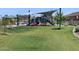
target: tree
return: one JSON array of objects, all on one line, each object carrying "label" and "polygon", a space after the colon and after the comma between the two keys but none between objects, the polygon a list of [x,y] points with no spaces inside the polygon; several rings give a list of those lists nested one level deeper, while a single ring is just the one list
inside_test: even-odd
[{"label": "tree", "polygon": [[14,22],[13,18],[9,17],[11,18],[8,18],[9,23],[8,24],[10,29],[12,29],[14,24],[15,24],[15,20]]},{"label": "tree", "polygon": [[17,15],[16,20],[17,18],[17,26],[19,26],[20,18],[20,17],[17,13],[16,17]]},{"label": "tree", "polygon": [[2,26],[2,17],[0,20],[0,31],[1,33],[3,29]]},{"label": "tree", "polygon": [[57,12],[54,19],[57,21],[57,25],[59,26],[59,29],[61,29],[62,21],[66,19],[67,18],[63,15],[63,11],[62,13],[60,8],[59,12]]},{"label": "tree", "polygon": [[6,16],[2,17],[2,22],[4,34],[6,31],[6,27],[9,23],[9,21],[7,17],[9,15],[4,15]]},{"label": "tree", "polygon": [[58,11],[55,15],[54,19],[55,19],[58,26],[59,22],[59,14]]}]

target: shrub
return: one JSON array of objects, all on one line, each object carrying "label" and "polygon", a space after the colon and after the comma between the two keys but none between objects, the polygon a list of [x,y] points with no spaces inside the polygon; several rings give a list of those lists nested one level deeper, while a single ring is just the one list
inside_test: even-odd
[{"label": "shrub", "polygon": [[75,32],[79,32],[79,27],[78,25],[75,29]]}]

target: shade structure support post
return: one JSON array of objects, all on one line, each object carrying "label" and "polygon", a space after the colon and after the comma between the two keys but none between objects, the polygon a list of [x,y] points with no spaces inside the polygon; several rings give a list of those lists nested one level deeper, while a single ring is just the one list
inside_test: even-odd
[{"label": "shade structure support post", "polygon": [[59,8],[59,29],[61,29],[61,23],[62,17],[61,12],[61,8]]},{"label": "shade structure support post", "polygon": [[30,21],[31,23],[30,19],[31,15],[30,14],[30,10],[27,12],[29,12],[28,19],[28,26],[30,26]]}]

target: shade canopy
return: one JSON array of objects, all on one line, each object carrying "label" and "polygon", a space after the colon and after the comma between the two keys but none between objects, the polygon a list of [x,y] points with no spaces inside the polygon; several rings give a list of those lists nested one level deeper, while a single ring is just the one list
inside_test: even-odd
[{"label": "shade canopy", "polygon": [[53,11],[42,12],[36,13],[39,14],[48,15],[52,15],[53,13],[57,11],[58,10],[51,10]]}]

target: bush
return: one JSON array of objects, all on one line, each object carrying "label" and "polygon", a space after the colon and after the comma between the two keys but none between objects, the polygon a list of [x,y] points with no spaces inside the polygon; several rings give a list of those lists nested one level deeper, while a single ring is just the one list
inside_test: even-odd
[{"label": "bush", "polygon": [[75,32],[79,32],[79,27],[78,25],[75,29]]}]

